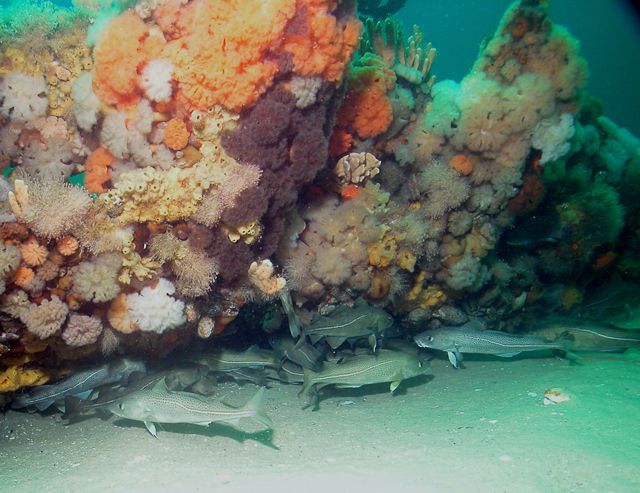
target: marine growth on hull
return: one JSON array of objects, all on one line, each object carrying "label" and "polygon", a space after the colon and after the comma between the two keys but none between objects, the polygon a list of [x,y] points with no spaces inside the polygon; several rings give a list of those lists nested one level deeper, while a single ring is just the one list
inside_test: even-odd
[{"label": "marine growth on hull", "polygon": [[[102,366],[113,382],[134,372],[117,370],[124,356],[153,365],[172,357],[201,367],[183,384],[137,383],[152,395],[205,383],[212,373],[251,370],[230,376],[264,384],[266,377],[304,385],[303,395],[314,394],[323,386],[389,382],[393,390],[401,380],[427,372],[425,356],[413,341],[416,334],[463,326],[517,334],[542,315],[581,317],[609,330],[640,328],[640,296],[633,287],[640,279],[640,142],[605,116],[599,103],[585,92],[588,70],[577,40],[549,18],[547,0],[516,1],[482,45],[470,72],[461,81],[437,80],[437,50],[428,42],[429,26],[404,26],[393,18],[374,17],[377,2],[326,0],[154,0],[105,2],[76,0],[72,9],[41,2],[15,2],[0,20],[0,399],[19,401],[29,389]],[[371,358],[394,362],[395,373],[347,382],[337,365],[366,366]],[[555,348],[580,350],[562,327],[535,335]],[[246,363],[220,369],[219,355],[230,349]]]}]

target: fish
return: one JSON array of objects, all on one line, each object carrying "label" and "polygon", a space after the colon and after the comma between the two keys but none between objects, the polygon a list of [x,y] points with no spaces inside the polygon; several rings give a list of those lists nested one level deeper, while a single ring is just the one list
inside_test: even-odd
[{"label": "fish", "polygon": [[521,248],[527,250],[533,250],[538,248],[553,247],[570,239],[570,229],[554,223],[546,216],[534,216],[515,228],[507,232],[505,236],[505,243],[510,247]]},{"label": "fish", "polygon": [[260,388],[256,393],[244,406],[237,408],[232,407],[211,398],[188,392],[172,392],[167,387],[163,377],[154,386],[144,388],[115,401],[106,407],[113,414],[120,417],[137,421],[142,421],[150,434],[157,438],[157,432],[156,423],[183,423],[207,426],[215,422],[224,422],[235,426],[242,418],[251,418],[267,428],[272,429],[272,421],[266,414],[264,410],[264,399],[265,387]]},{"label": "fish", "polygon": [[282,361],[286,359],[304,368],[308,368],[318,372],[322,369],[323,361],[323,355],[321,351],[303,340],[297,342],[290,338],[271,336],[268,341],[274,350],[276,356]]},{"label": "fish", "polygon": [[114,388],[107,384],[97,388],[98,392],[96,397],[91,399],[81,399],[75,396],[71,395],[65,397],[65,411],[62,418],[71,422],[76,421],[79,417],[97,413],[105,417],[112,415],[108,410],[109,406],[124,398],[128,395],[154,386],[159,380],[164,378],[170,374],[169,370],[148,375],[136,372],[132,374],[127,385]]},{"label": "fish", "polygon": [[394,392],[403,380],[430,373],[430,367],[428,362],[424,362],[415,354],[409,354],[404,352],[381,349],[375,354],[353,356],[340,363],[326,364],[321,372],[315,372],[309,369],[303,369],[304,377],[303,387],[299,395],[307,399],[312,391],[317,395],[317,391],[326,386],[333,385],[339,388],[355,388],[371,384],[390,383],[390,391]]},{"label": "fish", "polygon": [[573,351],[623,351],[630,348],[640,348],[640,331],[618,329],[601,323],[577,320],[563,319],[554,319],[540,321],[536,327],[526,332],[531,335],[541,336],[551,340],[566,340],[567,348]]},{"label": "fish", "polygon": [[295,338],[299,337],[300,333],[300,326],[298,318],[293,306],[293,301],[289,289],[281,289],[278,291],[278,295],[281,301],[283,309],[287,317],[289,327],[291,336]]},{"label": "fish", "polygon": [[303,329],[303,335],[308,336],[313,344],[324,339],[334,351],[347,340],[354,340],[365,337],[374,351],[377,347],[378,339],[383,336],[385,332],[393,326],[394,321],[392,316],[382,309],[371,306],[360,299],[352,308],[346,307],[337,310],[330,315],[317,318],[307,327]]},{"label": "fish", "polygon": [[115,361],[76,372],[67,378],[57,383],[39,386],[26,394],[16,396],[12,402],[12,409],[19,409],[32,406],[41,412],[47,409],[57,401],[62,401],[67,395],[81,395],[86,398],[92,390],[103,385],[124,382],[133,372],[144,372],[146,368],[144,362],[134,359],[122,358]]},{"label": "fish", "polygon": [[302,367],[290,361],[284,361],[280,368],[277,370],[269,370],[267,378],[290,384],[302,384],[304,380],[304,372]]},{"label": "fish", "polygon": [[221,372],[217,372],[222,376],[227,377],[239,384],[241,383],[248,382],[252,383],[258,386],[268,387],[267,381],[267,377],[264,371],[264,368],[250,368],[242,368]]},{"label": "fish", "polygon": [[191,365],[174,368],[167,372],[165,379],[165,381],[169,390],[183,390],[191,386],[207,375],[209,371],[208,367],[203,365],[191,364]]},{"label": "fish", "polygon": [[240,352],[225,350],[221,350],[208,354],[202,354],[191,358],[191,362],[207,366],[210,370],[221,372],[236,370],[247,368],[254,368],[261,369],[267,367],[277,367],[277,365],[273,352],[258,348],[257,346],[250,346],[247,350]]},{"label": "fish", "polygon": [[543,337],[531,335],[513,334],[491,330],[480,330],[481,323],[477,320],[472,320],[459,326],[442,328],[424,331],[414,337],[414,341],[419,347],[433,349],[447,352],[448,358],[454,368],[459,368],[465,353],[485,354],[503,357],[511,357],[523,352],[545,350],[567,350],[566,341],[550,341]]}]

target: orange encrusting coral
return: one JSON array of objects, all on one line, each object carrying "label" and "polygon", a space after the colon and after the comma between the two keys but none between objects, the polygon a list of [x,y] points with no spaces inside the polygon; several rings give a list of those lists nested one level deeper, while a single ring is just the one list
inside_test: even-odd
[{"label": "orange encrusting coral", "polygon": [[349,76],[348,89],[337,116],[337,127],[344,129],[353,129],[361,139],[366,139],[378,136],[388,129],[393,119],[393,110],[391,102],[385,93],[395,85],[395,75],[389,70],[380,65],[356,67]]},{"label": "orange encrusting coral", "polygon": [[109,167],[116,159],[108,150],[103,147],[99,147],[88,156],[85,165],[85,175],[84,184],[86,189],[91,193],[103,193],[106,191],[104,184],[110,180]]},{"label": "orange encrusting coral", "polygon": [[128,11],[110,21],[101,35],[95,50],[95,59],[94,90],[97,96],[106,104],[122,106],[129,106],[140,99],[140,91],[138,85],[139,76],[138,71],[145,62],[158,56],[164,46],[164,38],[159,35],[151,35],[145,23],[132,11]]},{"label": "orange encrusting coral", "polygon": [[178,118],[174,118],[168,121],[164,129],[163,142],[170,149],[176,151],[184,149],[187,145],[189,141],[189,132],[184,121]]},{"label": "orange encrusting coral", "polygon": [[[175,37],[178,32],[181,36],[169,42],[163,53],[175,66],[174,76],[178,83],[178,97],[192,109],[205,110],[219,103],[231,110],[237,111],[254,103],[271,85],[278,70],[275,55],[283,37],[286,24],[295,14],[296,0],[273,0],[269,2],[258,0],[195,0],[181,10],[176,21],[169,23]],[[238,15],[239,12],[251,12],[251,15]]]},{"label": "orange encrusting coral", "polygon": [[355,17],[349,19],[345,22],[339,22],[331,13],[336,7],[336,1],[318,0],[299,0],[298,15],[305,16],[304,24],[306,29],[302,32],[288,34],[284,42],[284,50],[292,55],[294,70],[297,74],[304,76],[320,76],[329,81],[339,81],[342,77],[346,64],[350,61],[354,51],[357,46],[361,32],[361,24]]},{"label": "orange encrusting coral", "polygon": [[391,104],[384,91],[376,87],[372,87],[348,96],[350,98],[347,104],[352,104],[356,109],[352,120],[351,125],[360,137],[364,139],[375,137],[387,130],[393,119],[393,112]]},{"label": "orange encrusting coral", "polygon": [[329,145],[329,155],[332,157],[337,157],[341,156],[345,154],[350,150],[353,145],[353,135],[343,128],[335,128],[330,138]]},{"label": "orange encrusting coral", "polygon": [[457,154],[452,157],[448,163],[450,167],[461,174],[466,176],[470,174],[473,170],[473,163],[469,157],[464,154]]},{"label": "orange encrusting coral", "polygon": [[361,191],[360,187],[351,183],[344,186],[340,189],[340,194],[343,200],[349,200],[353,198],[358,195]]}]

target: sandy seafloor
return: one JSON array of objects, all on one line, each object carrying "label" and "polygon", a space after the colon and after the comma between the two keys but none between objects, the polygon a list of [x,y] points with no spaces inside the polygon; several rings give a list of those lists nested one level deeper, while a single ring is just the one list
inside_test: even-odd
[{"label": "sandy seafloor", "polygon": [[[0,416],[0,492],[88,492],[92,491],[171,492],[193,491],[210,492],[391,492],[640,492],[640,357],[628,353],[624,355],[592,355],[580,367],[555,358],[467,360],[465,370],[452,370],[445,358],[432,361],[434,378],[405,385],[392,397],[383,388],[334,392],[323,400],[318,411],[300,410],[296,386],[276,385],[267,392],[267,409],[274,421],[274,432],[244,433],[219,425],[206,428],[185,425],[165,426],[156,439],[147,433],[142,424],[114,418],[108,421],[91,419],[66,427],[58,415],[43,416],[12,411]],[[573,397],[570,402],[552,406],[543,406],[543,393],[550,387],[561,387]],[[220,392],[229,401],[241,404],[256,390],[250,383],[239,389],[230,384]]]}]

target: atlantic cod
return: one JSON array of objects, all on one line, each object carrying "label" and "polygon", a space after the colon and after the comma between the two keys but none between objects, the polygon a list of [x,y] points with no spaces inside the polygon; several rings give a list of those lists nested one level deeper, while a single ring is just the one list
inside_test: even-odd
[{"label": "atlantic cod", "polygon": [[[303,335],[308,336],[312,343],[324,339],[334,351],[347,340],[354,340],[364,338],[368,340],[371,347],[375,351],[378,339],[393,325],[394,321],[390,314],[383,310],[369,305],[360,299],[352,308],[346,307],[340,308],[328,316],[319,317],[308,326],[303,329]],[[301,337],[300,341],[305,340]]]},{"label": "atlantic cod", "polygon": [[215,422],[224,422],[236,425],[242,418],[251,418],[268,428],[272,427],[272,422],[263,409],[263,400],[265,388],[260,388],[256,394],[243,406],[239,408],[233,408],[210,398],[187,392],[171,392],[167,388],[163,377],[154,386],[143,389],[128,395],[110,404],[107,408],[110,412],[120,417],[143,422],[150,434],[157,438],[156,423],[186,423],[207,426]]},{"label": "atlantic cod", "polygon": [[288,360],[302,367],[311,369],[315,371],[321,371],[323,362],[323,354],[320,350],[305,342],[303,338],[297,342],[290,338],[286,337],[275,337],[273,336],[269,338],[269,342],[278,358],[280,359],[281,363]]},{"label": "atlantic cod", "polygon": [[203,353],[190,358],[191,362],[207,366],[211,371],[226,372],[246,368],[253,368],[262,369],[268,367],[276,368],[277,366],[273,352],[258,348],[257,346],[252,346],[244,351],[239,352],[228,350],[220,350],[209,353]]},{"label": "atlantic cod", "polygon": [[473,320],[459,326],[428,330],[415,336],[414,341],[420,347],[438,350],[447,352],[448,358],[454,368],[459,368],[463,358],[463,353],[485,354],[503,357],[512,357],[522,352],[546,350],[566,350],[566,341],[550,341],[543,337],[508,333],[490,330],[480,330],[478,321]]},{"label": "atlantic cod", "polygon": [[550,319],[539,321],[536,325],[528,334],[545,337],[550,340],[560,339],[566,342],[567,347],[573,351],[621,351],[631,348],[640,348],[640,330],[632,330],[619,329],[599,323],[587,321],[566,319]]},{"label": "atlantic cod", "polygon": [[416,376],[430,373],[430,367],[428,362],[423,362],[417,355],[381,349],[376,354],[354,356],[338,364],[325,363],[324,369],[320,372],[304,369],[304,381],[300,396],[306,398],[312,390],[316,391],[325,386],[334,385],[338,388],[355,388],[370,384],[390,383],[390,392],[395,391],[402,381]]},{"label": "atlantic cod", "polygon": [[97,367],[78,371],[62,381],[53,384],[40,386],[25,394],[16,396],[12,403],[13,409],[18,409],[31,406],[35,406],[40,411],[44,411],[57,401],[61,400],[70,395],[86,395],[92,390],[103,385],[124,382],[134,372],[145,372],[145,365],[142,361],[123,358],[110,363],[105,363]]}]

